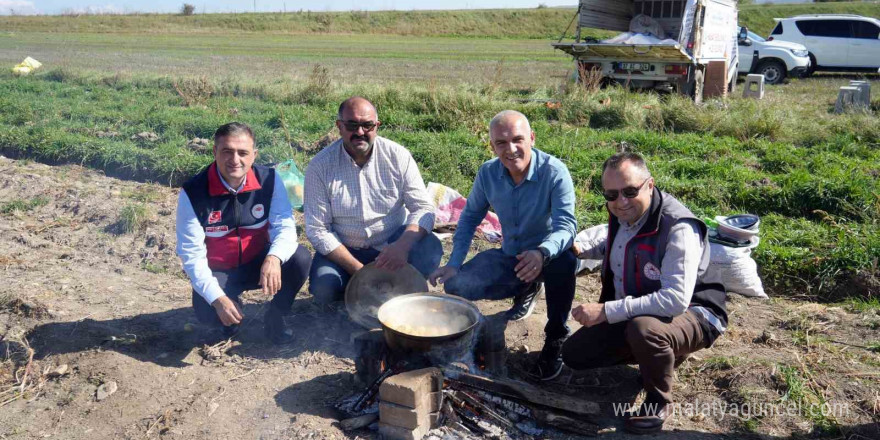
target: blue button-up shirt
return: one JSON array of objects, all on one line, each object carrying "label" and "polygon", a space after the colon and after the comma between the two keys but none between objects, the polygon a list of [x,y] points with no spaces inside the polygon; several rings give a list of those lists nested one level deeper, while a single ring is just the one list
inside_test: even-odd
[{"label": "blue button-up shirt", "polygon": [[501,223],[503,239],[502,249],[505,254],[513,256],[525,251],[543,248],[552,258],[569,249],[576,233],[575,196],[573,184],[567,167],[557,158],[534,148],[526,177],[516,186],[508,171],[498,158],[491,159],[480,167],[465,208],[460,216],[453,240],[453,250],[448,263],[451,267],[460,267],[464,260],[470,247],[475,230],[485,216],[489,208],[493,208]]}]

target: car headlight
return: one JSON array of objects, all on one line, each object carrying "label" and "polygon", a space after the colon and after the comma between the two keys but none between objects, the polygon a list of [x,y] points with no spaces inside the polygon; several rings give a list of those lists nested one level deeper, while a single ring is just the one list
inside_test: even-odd
[{"label": "car headlight", "polygon": [[801,57],[807,57],[808,55],[808,51],[806,50],[791,49],[791,51],[794,56]]}]

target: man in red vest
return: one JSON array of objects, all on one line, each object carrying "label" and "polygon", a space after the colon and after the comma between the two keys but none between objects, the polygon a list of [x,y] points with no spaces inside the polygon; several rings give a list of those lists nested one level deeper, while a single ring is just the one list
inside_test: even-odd
[{"label": "man in red vest", "polygon": [[583,304],[572,309],[572,318],[584,325],[563,344],[562,354],[564,363],[574,369],[596,368],[619,364],[638,363],[646,395],[644,404],[625,416],[624,426],[627,431],[642,434],[659,431],[672,410],[673,397],[672,392],[674,368],[690,353],[710,346],[727,326],[724,286],[700,282],[710,262],[707,226],[672,196],[657,189],[643,158],[636,153],[618,153],[603,164],[602,184],[609,214],[609,231],[606,239],[583,249],[576,245],[572,249],[580,258],[603,259],[602,290],[598,303]]},{"label": "man in red vest", "polygon": [[311,256],[306,249],[298,245],[292,211],[281,177],[271,168],[254,165],[257,153],[253,131],[245,124],[235,122],[220,126],[214,135],[214,162],[183,185],[179,198],[177,213],[177,252],[193,287],[193,304],[197,318],[207,324],[222,327],[225,337],[235,334],[244,317],[239,297],[244,290],[262,288],[263,293],[272,297],[263,317],[265,334],[273,343],[282,344],[292,340],[292,334],[284,328],[283,316],[289,312],[296,294],[304,283],[310,267]]}]

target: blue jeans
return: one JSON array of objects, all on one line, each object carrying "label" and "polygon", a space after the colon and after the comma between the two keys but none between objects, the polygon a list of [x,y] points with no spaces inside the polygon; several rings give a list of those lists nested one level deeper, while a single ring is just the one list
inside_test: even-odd
[{"label": "blue jeans", "polygon": [[[321,254],[316,252],[312,262],[309,278],[309,291],[313,296],[315,301],[322,304],[326,304],[343,299],[345,289],[351,277],[344,269]],[[438,268],[443,253],[442,244],[434,234],[429,232],[417,242],[413,246],[409,253],[408,262],[427,278],[432,272]],[[361,249],[348,248],[349,251],[355,259],[365,265],[375,260],[381,251],[373,248]],[[400,227],[389,239],[389,243],[396,241],[404,231],[404,227]]]},{"label": "blue jeans", "polygon": [[[446,293],[462,297],[472,301],[485,299],[496,300],[514,297],[524,292],[531,286],[518,279],[514,270],[518,261],[515,256],[506,255],[501,249],[491,249],[478,254],[462,266],[456,276],[445,282],[444,286]],[[551,260],[543,270],[537,281],[543,281],[545,285],[545,294],[547,305],[548,321],[545,327],[546,339],[558,339],[566,336],[570,330],[566,324],[573,301],[575,290],[575,269],[578,261],[572,252],[566,251]]]}]

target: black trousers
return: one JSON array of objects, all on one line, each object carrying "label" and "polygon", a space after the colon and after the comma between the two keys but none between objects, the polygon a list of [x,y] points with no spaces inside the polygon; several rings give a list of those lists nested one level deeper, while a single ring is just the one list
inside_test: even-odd
[{"label": "black trousers", "polygon": [[[281,267],[282,288],[273,296],[270,302],[271,306],[286,313],[290,310],[297,294],[307,279],[311,262],[311,254],[302,246],[298,246],[294,254]],[[246,290],[259,289],[260,271],[266,255],[265,253],[248,263],[237,268],[226,271],[213,271],[213,274],[217,279],[221,288],[229,298],[240,305],[240,295]],[[214,326],[223,326],[214,308],[203,298],[193,290],[192,302],[197,319],[202,323]]]}]

